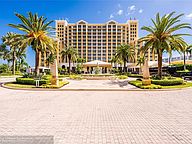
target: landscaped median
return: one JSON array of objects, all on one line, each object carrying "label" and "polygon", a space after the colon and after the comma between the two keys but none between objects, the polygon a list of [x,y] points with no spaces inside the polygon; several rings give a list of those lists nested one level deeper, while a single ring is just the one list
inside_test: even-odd
[{"label": "landscaped median", "polygon": [[162,89],[177,88],[181,88],[192,87],[192,83],[191,82],[187,82],[185,81],[181,78],[169,77],[171,78],[164,77],[166,78],[164,78],[160,80],[156,79],[152,79],[151,82],[153,84],[149,85],[142,85],[142,80],[140,79],[135,80],[131,81],[129,81],[129,85],[130,84],[142,89]]},{"label": "landscaped median", "polygon": [[64,81],[60,80],[59,83],[58,87],[57,85],[51,85],[50,80],[47,76],[46,78],[39,80],[39,85],[40,86],[36,87],[36,80],[32,78],[16,78],[16,82],[9,82],[4,84],[6,87],[11,88],[18,88],[22,89],[23,87],[23,89],[28,88],[46,88],[55,89],[60,88],[69,83],[68,81]]}]

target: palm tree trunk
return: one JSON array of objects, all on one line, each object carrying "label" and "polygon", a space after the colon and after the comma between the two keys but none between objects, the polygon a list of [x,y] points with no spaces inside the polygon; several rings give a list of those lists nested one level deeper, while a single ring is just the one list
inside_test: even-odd
[{"label": "palm tree trunk", "polygon": [[170,66],[171,63],[171,55],[169,55],[168,62]]},{"label": "palm tree trunk", "polygon": [[39,71],[40,61],[40,54],[41,52],[37,50],[36,51],[36,56],[35,69],[35,73],[37,77],[39,75]]},{"label": "palm tree trunk", "polygon": [[184,52],[184,60],[183,58],[184,62],[184,72],[186,69],[186,59],[185,50]]},{"label": "palm tree trunk", "polygon": [[71,73],[71,58],[69,58],[69,69],[68,72],[70,76]]},{"label": "palm tree trunk", "polygon": [[159,52],[158,55],[158,75],[161,80],[162,77],[162,52]]},{"label": "palm tree trunk", "polygon": [[126,72],[126,61],[124,61],[124,72]]},{"label": "palm tree trunk", "polygon": [[13,59],[12,70],[12,74],[15,75],[15,51],[13,51]]}]

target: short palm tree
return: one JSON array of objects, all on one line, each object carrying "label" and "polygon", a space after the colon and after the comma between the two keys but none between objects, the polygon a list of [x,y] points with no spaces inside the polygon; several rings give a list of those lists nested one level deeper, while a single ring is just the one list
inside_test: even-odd
[{"label": "short palm tree", "polygon": [[189,45],[185,44],[182,52],[183,52],[183,58],[184,68],[184,72],[186,69],[186,53],[189,53],[191,51],[192,47],[192,45]]},{"label": "short palm tree", "polygon": [[70,47],[66,47],[62,52],[61,50],[61,55],[63,58],[63,60],[66,56],[67,57],[69,65],[69,70],[68,68],[69,75],[71,72],[71,62],[76,60],[77,58],[77,50],[72,47],[68,46]]},{"label": "short palm tree", "polygon": [[150,33],[149,34],[139,40],[141,42],[145,42],[145,44],[143,48],[141,49],[144,53],[145,52],[150,48],[155,51],[158,55],[158,75],[161,80],[162,76],[162,55],[164,51],[172,51],[170,50],[174,47],[175,49],[180,51],[181,49],[180,50],[181,43],[184,43],[184,41],[181,36],[186,35],[190,35],[188,34],[176,33],[177,31],[185,28],[190,29],[191,29],[191,27],[189,23],[179,23],[180,21],[180,17],[184,15],[182,14],[175,16],[174,17],[175,12],[172,12],[172,13],[164,15],[161,18],[159,13],[157,13],[156,18],[155,20],[152,19],[153,26],[143,26],[141,29],[146,31]]},{"label": "short palm tree", "polygon": [[140,68],[140,73],[139,71],[140,75],[142,72],[142,65],[144,65],[145,59],[145,55],[141,56],[137,59],[137,67],[139,64]]},{"label": "short palm tree", "polygon": [[131,61],[129,60],[134,61],[135,52],[134,49],[135,49],[134,46],[133,46],[129,44],[124,44],[122,45],[121,45],[118,47],[117,48],[115,56],[117,60],[121,61],[122,59],[124,66],[124,72],[126,72],[126,66],[127,62]]},{"label": "short palm tree", "polygon": [[56,57],[55,53],[51,53],[47,56],[46,61],[47,65],[50,66],[50,64],[53,64],[55,59],[56,59]]},{"label": "short palm tree", "polygon": [[42,16],[39,17],[38,14],[32,14],[31,12],[28,13],[28,17],[24,17],[26,16],[20,14],[16,14],[16,16],[20,19],[21,23],[16,25],[14,24],[10,24],[8,25],[25,33],[21,35],[18,36],[22,37],[22,43],[32,47],[36,54],[35,69],[36,75],[39,75],[40,57],[41,53],[47,50],[51,51],[55,51],[56,47],[54,46],[54,42],[55,42],[49,35],[51,31],[54,29],[50,26],[49,26],[53,21],[46,22],[47,18],[45,18]]}]

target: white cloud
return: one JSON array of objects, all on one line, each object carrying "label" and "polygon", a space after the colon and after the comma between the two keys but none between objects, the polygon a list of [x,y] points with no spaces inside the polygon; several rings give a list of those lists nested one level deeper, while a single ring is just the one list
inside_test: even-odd
[{"label": "white cloud", "polygon": [[114,18],[113,14],[111,14],[109,18],[110,19]]},{"label": "white cloud", "polygon": [[191,13],[187,15],[186,16],[187,19],[192,19],[192,13]]},{"label": "white cloud", "polygon": [[141,9],[140,8],[139,13],[143,13],[143,9]]},{"label": "white cloud", "polygon": [[136,8],[135,5],[133,5],[127,8],[131,11],[135,11]]},{"label": "white cloud", "polygon": [[123,14],[123,10],[119,10],[117,13],[117,15],[122,15]]}]

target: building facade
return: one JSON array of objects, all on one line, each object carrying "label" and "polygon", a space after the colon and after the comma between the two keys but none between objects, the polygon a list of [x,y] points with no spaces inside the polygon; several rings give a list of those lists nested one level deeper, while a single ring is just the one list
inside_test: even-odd
[{"label": "building facade", "polygon": [[[119,23],[113,20],[106,22],[108,23],[96,24],[90,24],[83,20],[81,20],[76,23],[69,23],[65,20],[56,20],[56,27],[57,37],[60,41],[59,42],[59,51],[61,52],[65,47],[70,46],[76,49],[78,53],[79,57],[84,58],[86,62],[88,62],[94,60],[99,60],[107,62],[110,62],[111,59],[115,53],[118,46],[118,45],[122,44],[133,43],[138,40],[138,21],[136,20],[128,20],[127,23]],[[63,59],[59,56],[59,63],[66,63],[68,59]],[[137,53],[137,50],[134,51]]]},{"label": "building facade", "polygon": [[[70,46],[76,49],[79,57],[84,59],[86,63],[94,60],[98,60],[106,62],[110,62],[110,61],[115,54],[116,52],[117,47],[122,44],[128,44],[126,43],[132,44],[139,47],[135,49],[135,58],[134,62],[136,63],[137,62],[137,58],[141,55],[140,52],[140,48],[142,47],[143,43],[142,44],[138,44],[139,33],[138,35],[139,25],[138,20],[129,20],[125,23],[119,23],[113,20],[111,20],[105,23],[101,23],[97,24],[89,23],[83,20],[81,20],[76,23],[69,23],[65,20],[56,20],[56,36],[59,41],[59,53],[67,47]],[[150,50],[148,50],[147,54],[146,52],[146,57],[151,61],[157,60],[157,56]],[[68,62],[67,58],[62,58],[60,54],[58,57],[58,61],[60,65],[65,64]],[[42,62],[41,62],[43,66],[46,66],[45,60],[46,54],[42,54]]]}]

